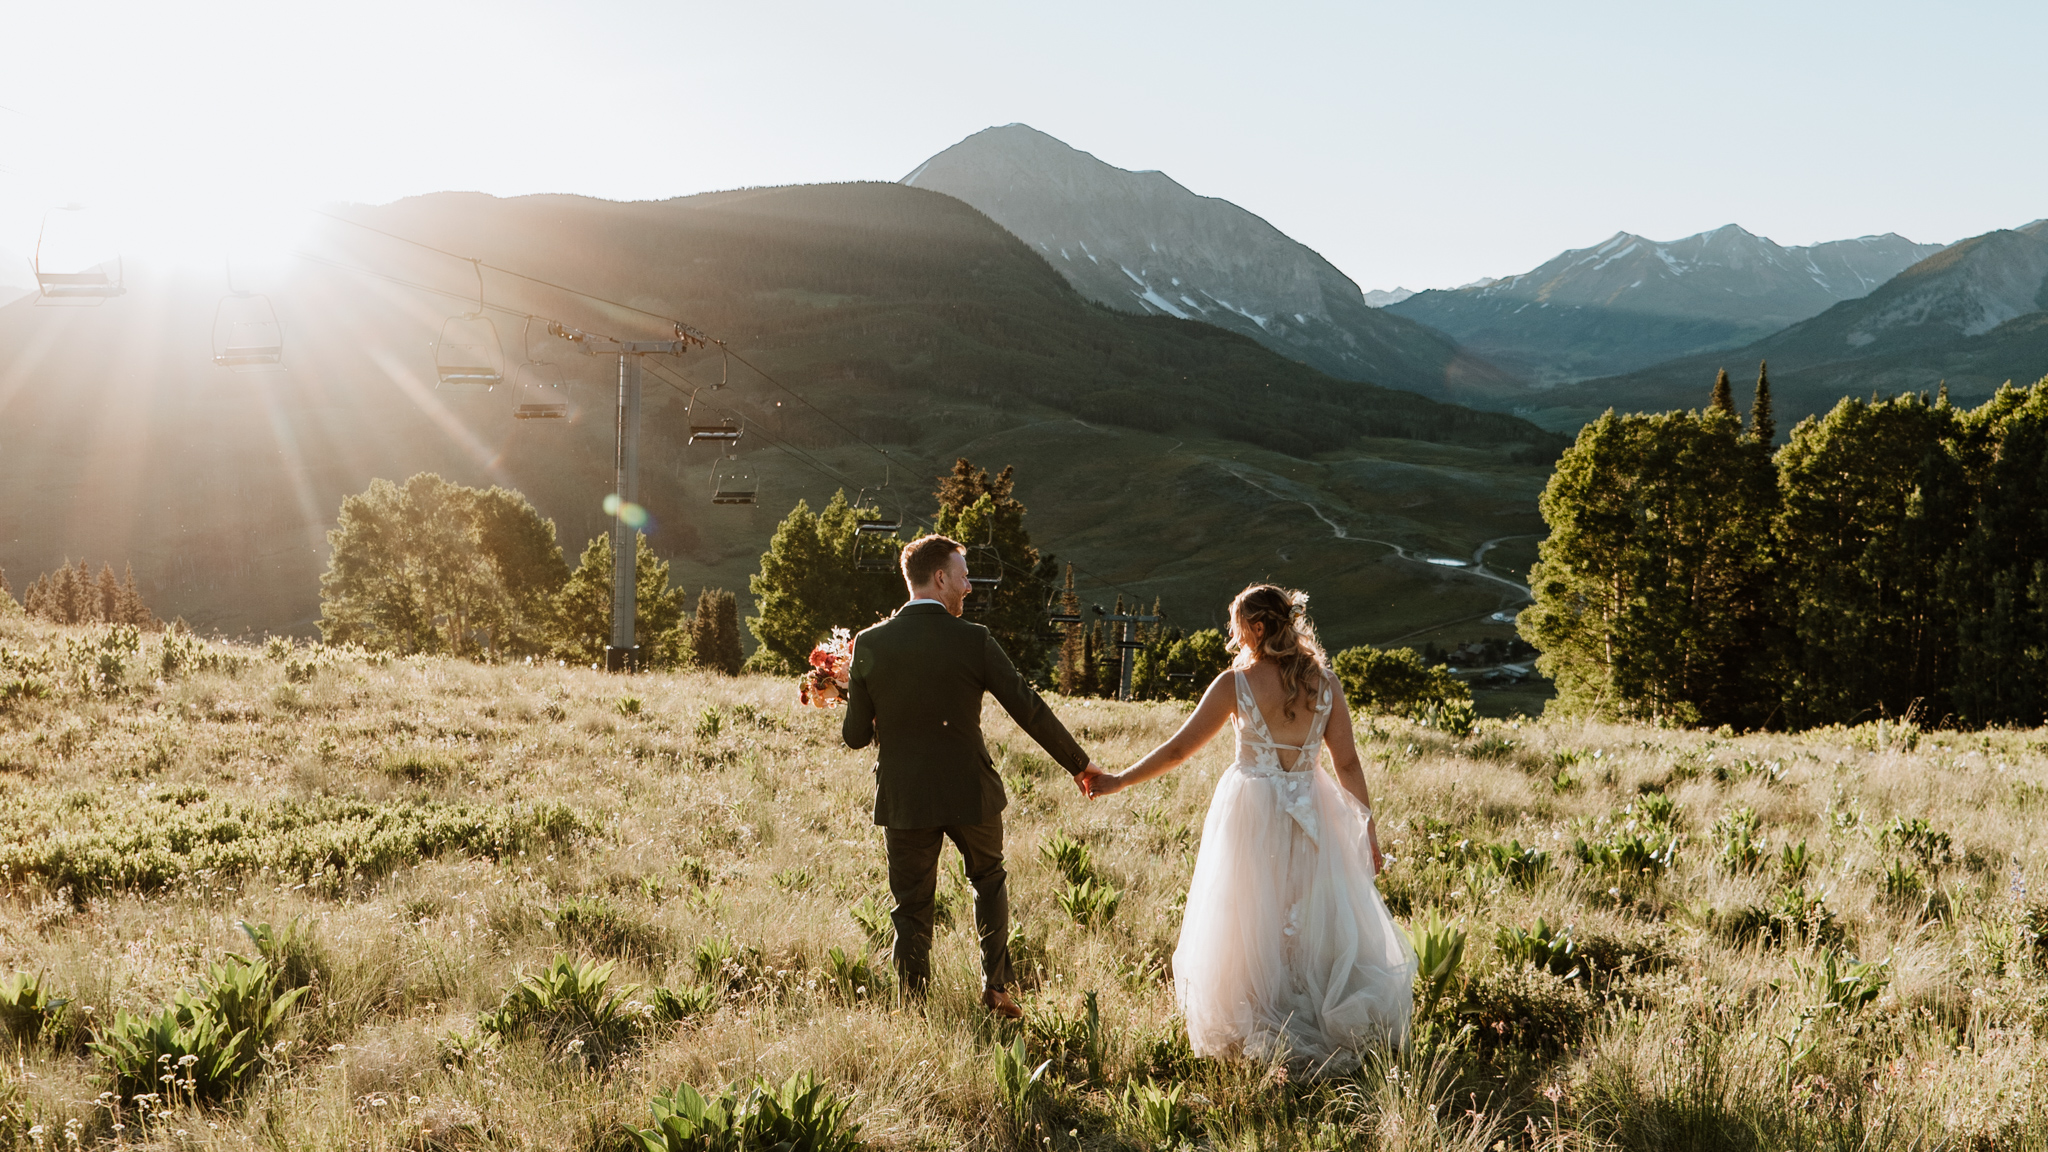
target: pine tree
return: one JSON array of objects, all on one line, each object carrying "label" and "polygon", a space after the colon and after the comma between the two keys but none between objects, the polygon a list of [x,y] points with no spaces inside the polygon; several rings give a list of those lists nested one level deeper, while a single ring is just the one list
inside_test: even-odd
[{"label": "pine tree", "polygon": [[1769,452],[1774,442],[1776,429],[1767,370],[1767,361],[1760,361],[1759,370],[1751,412],[1749,433],[1750,439]]},{"label": "pine tree", "polygon": [[[1084,695],[1087,690],[1088,653],[1085,629],[1079,625],[1064,625],[1060,648],[1057,687],[1062,694],[1070,696]],[[1066,567],[1065,582],[1061,600],[1061,615],[1078,616],[1082,608],[1074,584],[1074,567],[1070,564]]]},{"label": "pine tree", "polygon": [[103,623],[124,623],[126,614],[123,610],[120,583],[109,562],[104,562],[96,582],[93,597],[93,607],[97,621]]},{"label": "pine tree", "polygon": [[120,596],[121,612],[121,621],[149,631],[159,630],[161,624],[144,602],[139,591],[131,563],[126,564],[125,577]]},{"label": "pine tree", "polygon": [[[613,589],[613,554],[610,533],[602,533],[588,543],[577,566],[553,597],[552,616],[555,623],[551,654],[579,664],[602,664],[612,633]],[[642,669],[671,668],[687,656],[689,633],[685,616],[686,592],[669,584],[669,564],[654,553],[645,536],[635,532],[635,639]]]},{"label": "pine tree", "polygon": [[0,615],[6,615],[13,614],[21,610],[22,605],[16,602],[13,597],[11,588],[6,577],[4,568],[0,568]]},{"label": "pine tree", "polygon": [[739,620],[736,595],[720,588],[713,592],[713,622],[710,655],[705,664],[729,675],[736,675],[741,671],[744,661],[739,629]]},{"label": "pine tree", "polygon": [[1711,410],[1725,413],[1732,416],[1735,412],[1732,396],[1732,388],[1729,377],[1725,369],[1721,369],[1718,373],[1714,386],[1711,403]]},{"label": "pine tree", "polygon": [[857,566],[860,518],[874,511],[853,508],[842,490],[815,516],[801,499],[779,525],[748,584],[757,613],[746,621],[758,644],[752,660],[758,670],[790,673],[807,666],[810,650],[828,637],[834,627],[857,632],[884,617],[905,598],[902,577],[897,571],[862,571]]},{"label": "pine tree", "polygon": [[973,596],[987,598],[987,606],[975,617],[992,632],[1017,667],[1035,680],[1051,674],[1055,648],[1042,638],[1046,608],[1052,598],[1060,572],[1055,560],[1039,554],[1024,526],[1025,506],[1014,497],[1014,467],[1006,467],[995,477],[960,457],[949,474],[940,477],[935,495],[939,504],[934,530],[970,546],[970,564],[977,561],[979,546],[992,546],[999,559],[1002,580],[991,589],[977,589]]},{"label": "pine tree", "polygon": [[51,582],[49,574],[45,573],[39,575],[24,591],[22,602],[24,608],[31,616],[49,620],[51,612]]}]

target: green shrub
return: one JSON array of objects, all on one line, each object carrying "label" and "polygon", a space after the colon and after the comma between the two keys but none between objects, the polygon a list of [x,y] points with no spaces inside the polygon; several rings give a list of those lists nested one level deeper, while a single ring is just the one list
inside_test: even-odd
[{"label": "green shrub", "polygon": [[1079,884],[1095,877],[1090,850],[1086,844],[1074,839],[1063,831],[1057,831],[1041,845],[1040,855],[1048,864],[1052,865],[1069,884]]},{"label": "green shrub", "polygon": [[1954,861],[1955,857],[1952,841],[1948,834],[1933,829],[1924,817],[1896,817],[1881,829],[1878,840],[1882,847],[1907,852],[1931,875],[1938,875],[1941,869]]},{"label": "green shrub", "polygon": [[270,964],[278,987],[285,989],[303,988],[325,978],[330,965],[325,951],[314,937],[312,924],[303,917],[294,917],[281,931],[268,923],[238,922],[237,927],[254,943],[260,957]]},{"label": "green shrub", "polygon": [[866,936],[870,950],[880,951],[888,947],[894,936],[893,921],[889,910],[871,894],[849,908],[849,915]]},{"label": "green shrub", "polygon": [[593,828],[559,802],[474,805],[416,800],[378,803],[327,796],[261,801],[213,799],[174,809],[127,793],[111,793],[90,813],[54,814],[46,800],[16,794],[0,797],[0,868],[15,879],[57,890],[68,886],[78,896],[124,891],[151,893],[167,889],[203,872],[215,878],[242,877],[267,867],[276,875],[306,882],[325,877],[331,881],[374,880],[431,857],[456,854],[502,859],[524,850],[561,845]]},{"label": "green shrub", "polygon": [[1416,1017],[1425,1021],[1431,1016],[1457,976],[1467,944],[1467,933],[1462,925],[1444,920],[1438,910],[1433,910],[1404,930],[1418,959],[1417,979],[1422,983],[1424,991],[1417,1004]]},{"label": "green shrub", "polygon": [[1514,926],[1503,926],[1496,937],[1496,944],[1503,957],[1511,964],[1524,964],[1547,971],[1569,981],[1583,972],[1576,958],[1576,945],[1569,928],[1554,929],[1540,916],[1534,929],[1527,930]]},{"label": "green shrub", "polygon": [[152,1092],[208,1103],[225,1100],[248,1079],[278,1040],[286,1018],[307,990],[301,987],[279,992],[276,974],[267,960],[249,961],[231,954],[201,977],[196,989],[179,991],[171,1003],[153,1016],[132,1016],[121,1010],[89,1046],[107,1065],[122,1095]]},{"label": "green shrub", "polygon": [[1072,883],[1055,895],[1055,899],[1064,913],[1077,924],[1088,926],[1105,926],[1113,919],[1121,901],[1122,890],[1090,879]]},{"label": "green shrub", "polygon": [[[1366,645],[1343,650],[1334,657],[1333,668],[1354,711],[1396,715],[1421,720],[1432,708],[1442,712],[1448,705],[1470,705],[1471,689],[1442,668],[1428,666],[1413,649],[1380,650]],[[1469,722],[1458,736],[1469,734]],[[1463,717],[1469,721],[1469,708]]]},{"label": "green shrub", "polygon": [[1762,867],[1768,842],[1760,833],[1758,817],[1752,809],[1745,807],[1725,812],[1715,823],[1712,831],[1717,857],[1723,870],[1731,874],[1753,873]]},{"label": "green shrub", "polygon": [[1574,842],[1574,857],[1579,863],[1625,883],[1648,881],[1654,883],[1674,862],[1679,838],[1670,835],[1650,836],[1628,829],[1613,831],[1605,840],[1589,841],[1581,837]]},{"label": "green shrub", "polygon": [[1599,1010],[1581,982],[1565,979],[1545,969],[1516,964],[1484,974],[1469,985],[1460,1013],[1475,1026],[1472,1035],[1483,1051],[1491,1052],[1506,1048],[1549,1054],[1562,1053],[1584,1036]]},{"label": "green shrub", "polygon": [[846,1003],[870,1003],[886,992],[890,982],[885,968],[871,961],[869,952],[863,951],[856,956],[850,955],[837,946],[831,946],[826,955],[834,992]]},{"label": "green shrub", "polygon": [[1051,1059],[1043,1060],[1035,1068],[1031,1065],[1024,1037],[1018,1036],[1010,1047],[996,1046],[992,1057],[1000,1101],[1014,1136],[1021,1137],[1036,1126],[1041,1105],[1047,1090],[1046,1074],[1052,1063]]},{"label": "green shrub", "polygon": [[498,1009],[479,1020],[480,1029],[512,1040],[535,1034],[558,1056],[576,1056],[593,1063],[603,1063],[634,1043],[647,1018],[629,998],[639,986],[610,987],[609,980],[615,965],[559,955],[538,973],[523,976],[502,1000]]},{"label": "green shrub", "polygon": [[655,1022],[674,1023],[709,1014],[717,1008],[719,1000],[717,990],[702,984],[686,984],[679,987],[656,986],[646,990],[646,1002],[652,1010]]},{"label": "green shrub", "polygon": [[1195,1126],[1191,1109],[1181,1101],[1186,1085],[1177,1083],[1163,1090],[1149,1077],[1141,1083],[1135,1080],[1128,1082],[1119,1102],[1123,1113],[1142,1140],[1155,1147],[1171,1147],[1195,1132]]},{"label": "green shrub", "polygon": [[18,971],[0,979],[0,1026],[17,1045],[34,1044],[57,1024],[69,1001],[49,995],[42,974]]},{"label": "green shrub", "polygon": [[846,1123],[847,1102],[818,1083],[809,1073],[796,1073],[778,1087],[760,1079],[745,1089],[731,1088],[707,1097],[686,1084],[649,1102],[655,1123],[651,1129],[626,1128],[644,1152],[787,1152],[850,1152],[861,1147],[859,1125]]},{"label": "green shrub", "polygon": [[1531,888],[1554,868],[1549,852],[1532,846],[1524,848],[1517,839],[1504,844],[1496,843],[1487,845],[1485,849],[1486,857],[1496,872],[1516,887],[1524,889]]},{"label": "green shrub", "polygon": [[464,766],[461,760],[433,749],[413,747],[386,751],[380,760],[380,770],[388,776],[414,784],[437,783],[460,777]]}]

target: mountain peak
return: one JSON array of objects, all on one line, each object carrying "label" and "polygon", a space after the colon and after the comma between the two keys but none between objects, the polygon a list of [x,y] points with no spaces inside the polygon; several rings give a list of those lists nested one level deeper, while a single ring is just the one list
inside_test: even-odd
[{"label": "mountain peak", "polygon": [[1445,331],[1479,353],[1551,383],[1626,372],[1694,353],[1739,346],[1817,314],[1841,300],[1861,297],[1941,247],[1915,244],[1894,234],[1789,248],[1731,223],[1675,240],[1658,241],[1624,230],[1591,247],[1569,250],[1527,273],[1449,291],[1425,292],[1388,309]]},{"label": "mountain peak", "polygon": [[901,183],[952,195],[979,210],[1034,248],[1081,294],[1116,310],[1199,321],[1230,329],[1342,379],[1373,382],[1439,396],[1463,387],[1517,390],[1514,380],[1491,366],[1464,356],[1442,335],[1371,306],[1357,284],[1321,256],[1237,204],[1199,195],[1160,172],[1121,169],[1025,124],[1012,124],[978,131],[919,165]]}]

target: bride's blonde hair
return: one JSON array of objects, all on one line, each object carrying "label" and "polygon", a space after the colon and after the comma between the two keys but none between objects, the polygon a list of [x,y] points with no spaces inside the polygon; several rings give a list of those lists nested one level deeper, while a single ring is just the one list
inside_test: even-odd
[{"label": "bride's blonde hair", "polygon": [[[1227,646],[1238,654],[1234,666],[1241,669],[1261,660],[1272,663],[1279,673],[1284,694],[1284,714],[1292,720],[1296,701],[1305,699],[1327,674],[1327,660],[1306,611],[1307,593],[1267,584],[1253,584],[1238,594],[1231,603],[1232,634]],[[1264,624],[1263,638],[1255,652],[1250,647],[1251,625]]]}]

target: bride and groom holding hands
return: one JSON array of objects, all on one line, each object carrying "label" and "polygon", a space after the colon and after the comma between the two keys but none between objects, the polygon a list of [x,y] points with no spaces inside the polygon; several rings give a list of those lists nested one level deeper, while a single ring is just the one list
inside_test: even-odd
[{"label": "bride and groom holding hands", "polygon": [[945,840],[953,841],[973,889],[987,1008],[1014,1019],[1002,817],[1007,798],[979,730],[985,691],[1096,800],[1142,783],[1185,763],[1228,724],[1235,726],[1236,757],[1217,783],[1203,830],[1172,968],[1176,995],[1197,1055],[1279,1060],[1317,1072],[1349,1069],[1366,1049],[1400,1042],[1409,1029],[1416,958],[1373,885],[1383,859],[1347,706],[1305,612],[1306,596],[1261,583],[1244,589],[1230,604],[1234,665],[1215,680],[1177,733],[1121,773],[1101,770],[1022,677],[987,629],[960,617],[969,586],[964,546],[944,536],[926,536],[904,547],[900,564],[911,599],[889,619],[858,634],[847,670],[842,735],[851,748],[877,744],[875,822],[884,827],[895,934],[894,959],[905,994],[919,997],[928,986],[938,862]]}]

